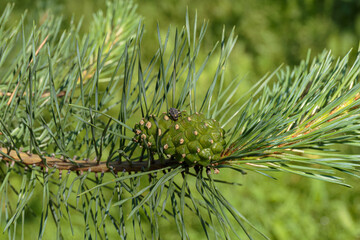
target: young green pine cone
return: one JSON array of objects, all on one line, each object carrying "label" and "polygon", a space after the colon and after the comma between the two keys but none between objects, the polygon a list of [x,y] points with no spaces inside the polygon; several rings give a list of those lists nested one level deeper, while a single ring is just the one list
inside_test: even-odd
[{"label": "young green pine cone", "polygon": [[211,161],[216,161],[220,159],[220,156],[225,146],[224,131],[216,120],[206,118],[203,114],[197,113],[190,115],[188,115],[186,111],[178,112],[175,116],[173,107],[169,113],[162,113],[159,117],[151,116],[147,119],[141,120],[134,128],[135,136],[134,141],[139,142],[142,146],[150,149],[154,153],[164,153],[168,158],[172,157],[181,163],[184,161],[190,166],[198,164],[204,166],[208,166]]}]

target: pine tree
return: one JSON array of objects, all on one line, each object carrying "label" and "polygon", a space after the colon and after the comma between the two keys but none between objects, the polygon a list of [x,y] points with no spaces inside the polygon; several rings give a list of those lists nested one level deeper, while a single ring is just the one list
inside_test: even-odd
[{"label": "pine tree", "polygon": [[[335,59],[328,51],[312,59],[310,55],[296,67],[280,67],[260,80],[246,95],[238,96],[241,80],[224,78],[229,55],[237,40],[233,30],[227,37],[224,30],[221,40],[209,52],[205,59],[198,58],[207,25],[191,24],[187,14],[185,26],[180,30],[168,31],[165,37],[158,33],[158,49],[148,64],[143,62],[141,45],[144,28],[133,4],[121,0],[108,3],[107,11],[95,15],[88,34],[79,34],[80,24],[71,23],[71,28],[61,33],[61,19],[50,15],[41,23],[30,26],[25,25],[24,18],[17,23],[9,22],[13,5],[5,7],[0,19],[0,142],[0,194],[1,202],[0,223],[9,238],[26,237],[25,227],[38,210],[30,204],[37,197],[42,205],[40,221],[37,225],[39,239],[45,238],[47,232],[59,239],[66,239],[69,233],[74,234],[75,225],[83,227],[83,239],[142,238],[163,238],[167,230],[161,224],[163,220],[173,222],[180,237],[184,239],[191,238],[188,233],[189,219],[196,217],[202,226],[203,236],[212,239],[252,237],[248,229],[256,229],[223,195],[219,186],[234,187],[236,180],[229,182],[216,178],[228,169],[241,174],[252,172],[270,177],[272,172],[281,171],[347,186],[339,173],[359,176],[358,156],[337,149],[341,145],[359,146],[359,89],[360,55],[350,64],[348,53],[343,59]],[[217,58],[218,64],[212,79],[207,79],[207,90],[200,88],[198,84],[210,58]],[[188,137],[186,129],[196,136]],[[259,231],[256,236],[268,238]]]}]

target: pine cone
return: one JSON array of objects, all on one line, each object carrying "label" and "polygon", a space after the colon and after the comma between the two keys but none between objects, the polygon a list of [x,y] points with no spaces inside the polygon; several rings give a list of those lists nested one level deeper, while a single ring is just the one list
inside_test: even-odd
[{"label": "pine cone", "polygon": [[197,113],[190,115],[185,111],[176,112],[173,107],[169,113],[162,113],[159,117],[151,116],[147,119],[143,119],[133,128],[136,135],[134,139],[144,147],[149,148],[153,153],[164,154],[169,158],[173,158],[181,163],[185,161],[190,166],[198,165],[207,166],[213,161],[219,160],[226,143],[224,139],[224,131],[216,120],[212,119],[207,119],[202,113]]}]

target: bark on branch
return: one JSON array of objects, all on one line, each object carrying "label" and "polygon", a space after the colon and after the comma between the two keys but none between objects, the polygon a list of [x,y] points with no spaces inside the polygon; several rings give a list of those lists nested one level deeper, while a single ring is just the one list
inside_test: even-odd
[{"label": "bark on branch", "polygon": [[[87,172],[85,171],[98,172],[108,172],[112,171],[117,172],[137,172],[147,170],[154,170],[159,169],[170,166],[175,167],[179,165],[179,163],[172,160],[162,160],[164,161],[157,160],[153,161],[148,168],[148,161],[142,161],[130,162],[126,161],[120,162],[118,161],[110,162],[108,167],[105,162],[96,163],[96,161],[76,160],[76,164],[68,160],[60,159],[61,158],[43,156],[45,159],[48,167],[55,168],[61,170],[80,171]],[[39,155],[34,154],[30,154],[19,152],[19,156],[15,150],[8,152],[6,148],[0,148],[0,157],[4,160],[8,162],[14,162],[19,163],[30,166],[37,166],[46,167],[43,161]],[[7,154],[7,156],[1,153]]]}]

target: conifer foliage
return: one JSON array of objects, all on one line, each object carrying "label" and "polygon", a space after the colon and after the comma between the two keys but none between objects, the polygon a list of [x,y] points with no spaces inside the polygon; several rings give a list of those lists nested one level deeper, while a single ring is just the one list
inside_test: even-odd
[{"label": "conifer foliage", "polygon": [[[42,22],[31,26],[25,24],[25,16],[16,23],[9,21],[13,5],[7,5],[0,19],[0,225],[9,238],[23,237],[30,218],[40,213],[36,236],[41,239],[50,234],[58,239],[65,239],[78,233],[76,229],[81,227],[83,239],[142,238],[162,238],[167,230],[163,223],[172,222],[181,238],[188,239],[189,218],[196,217],[202,228],[204,238],[252,238],[249,231],[265,238],[222,194],[219,185],[233,188],[237,183],[221,180],[222,169],[233,169],[236,174],[257,173],[271,177],[272,171],[283,171],[335,183],[346,185],[338,173],[344,173],[359,176],[359,156],[337,151],[339,145],[359,146],[360,95],[359,90],[360,55],[350,64],[349,55],[337,60],[328,51],[313,59],[309,56],[296,67],[281,67],[258,81],[246,95],[238,96],[241,81],[224,79],[229,55],[237,40],[233,30],[227,37],[224,31],[220,40],[204,59],[198,58],[207,27],[206,21],[200,27],[196,19],[191,23],[187,14],[185,26],[179,30],[169,30],[164,37],[158,32],[158,48],[150,62],[145,63],[142,58],[143,25],[132,2],[117,0],[109,3],[106,11],[95,14],[88,34],[79,34],[81,23],[72,25],[65,31],[61,31],[61,19],[50,15]],[[206,89],[199,83],[211,57],[218,60],[212,79],[206,79]],[[41,209],[34,208],[34,201],[41,202]]]}]

